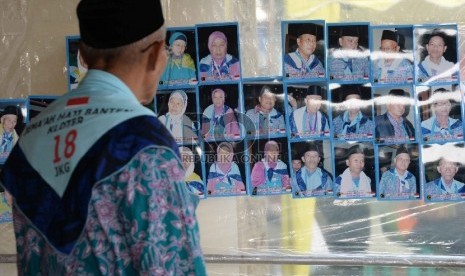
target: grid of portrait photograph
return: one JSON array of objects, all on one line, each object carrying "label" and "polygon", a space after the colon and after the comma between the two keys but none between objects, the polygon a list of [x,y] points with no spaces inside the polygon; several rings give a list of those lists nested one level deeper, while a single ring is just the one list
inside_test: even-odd
[{"label": "grid of portrait photograph", "polygon": [[[458,35],[456,24],[423,25],[372,25],[368,22],[329,23],[322,20],[281,21],[282,45],[282,59],[282,75],[277,77],[244,78],[241,72],[239,23],[203,24],[187,27],[167,28],[166,41],[168,60],[166,69],[160,80],[157,93],[153,103],[148,106],[172,134],[178,144],[189,188],[202,198],[230,196],[263,196],[290,194],[296,199],[311,197],[331,197],[343,199],[375,198],[382,200],[460,201],[465,199],[465,161],[463,135],[463,94],[460,87],[457,45]],[[76,36],[68,36],[67,40],[69,84],[70,90],[78,85],[87,68],[79,56]],[[31,99],[39,110],[49,99]]]}]

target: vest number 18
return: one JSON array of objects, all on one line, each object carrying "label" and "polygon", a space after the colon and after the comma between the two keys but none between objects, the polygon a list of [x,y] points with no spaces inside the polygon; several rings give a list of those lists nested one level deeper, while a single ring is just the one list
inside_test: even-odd
[{"label": "vest number 18", "polygon": [[[63,152],[64,157],[67,159],[71,158],[75,152],[76,147],[75,142],[75,141],[77,137],[77,131],[74,129],[69,131],[66,135],[64,140],[65,146]],[[54,153],[54,158],[53,163],[57,163],[61,161],[60,150],[61,137],[62,136],[58,135],[54,137],[55,142]]]}]

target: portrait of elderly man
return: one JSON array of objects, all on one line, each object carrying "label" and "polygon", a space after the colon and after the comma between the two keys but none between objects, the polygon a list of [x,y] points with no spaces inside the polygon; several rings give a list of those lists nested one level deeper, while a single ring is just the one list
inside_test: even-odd
[{"label": "portrait of elderly man", "polygon": [[439,175],[437,178],[425,184],[425,195],[426,199],[430,200],[441,199],[460,199],[461,194],[465,193],[465,184],[462,182],[456,179],[459,168],[459,164],[455,161],[445,158],[440,158],[436,169]]},{"label": "portrait of elderly man", "polygon": [[296,29],[297,43],[297,49],[293,52],[288,53],[284,57],[284,61],[285,75],[290,78],[323,78],[325,75],[325,70],[324,65],[315,54],[317,48],[318,40],[324,37],[323,27],[317,24],[311,23],[303,23],[295,25],[288,24],[290,30],[292,26]]},{"label": "portrait of elderly man", "polygon": [[329,73],[330,80],[337,81],[356,81],[367,80],[369,77],[369,55],[368,50],[360,46],[359,43],[362,36],[366,37],[368,34],[362,34],[360,29],[368,29],[363,26],[350,25],[340,27],[338,42],[338,47],[332,49],[328,55]]},{"label": "portrait of elderly man", "polygon": [[454,60],[447,60],[445,55],[449,48],[454,49],[452,43],[454,43],[452,37],[446,34],[444,30],[436,28],[424,34],[421,38],[423,41],[422,45],[426,51],[427,54],[417,66],[416,70],[417,82],[436,81],[449,81],[457,79],[458,70],[455,66],[457,59],[457,54],[452,52],[450,56],[454,58]]},{"label": "portrait of elderly man", "polygon": [[[333,100],[338,97],[343,97],[345,100],[339,103],[334,103],[333,110],[333,129],[334,137],[347,140],[366,138],[373,138],[374,126],[371,113],[368,115],[361,111],[367,109],[365,105],[370,100],[362,100],[362,93],[360,85],[342,85],[342,86],[332,91]],[[371,112],[371,103],[369,109]]]},{"label": "portrait of elderly man", "polygon": [[317,142],[309,142],[301,154],[301,158],[303,165],[295,174],[295,179],[298,189],[297,194],[303,196],[313,196],[317,195],[321,196],[332,190],[332,176],[322,167],[321,162],[323,158],[322,148],[319,146]]},{"label": "portrait of elderly man", "polygon": [[415,130],[413,124],[406,118],[406,106],[410,105],[410,98],[408,93],[402,89],[391,89],[388,94],[388,97],[384,97],[387,111],[383,114],[375,117],[375,137],[380,141],[399,142],[403,142],[415,139]]},{"label": "portrait of elderly man", "polygon": [[329,121],[327,115],[321,109],[324,99],[325,101],[322,86],[312,84],[308,86],[307,90],[301,93],[304,100],[305,105],[293,111],[290,116],[290,127],[292,135],[297,138],[300,137],[323,137],[329,135]]},{"label": "portrait of elderly man", "polygon": [[[434,90],[430,98],[431,103],[429,106],[429,112],[431,112],[431,116],[421,122],[421,133],[425,141],[438,141],[440,142],[454,140],[463,138],[463,125],[460,116],[460,92],[453,92],[448,89],[442,87]],[[454,105],[459,108],[458,111],[458,116],[455,116],[456,118],[451,117],[451,112]]]},{"label": "portrait of elderly man", "polygon": [[413,199],[417,193],[417,181],[415,176],[408,170],[411,160],[409,149],[404,145],[399,145],[395,152],[395,157],[393,161],[393,166],[382,174],[379,184],[378,193],[382,199]]},{"label": "portrait of elderly man", "polygon": [[413,81],[414,68],[411,60],[405,58],[406,53],[402,52],[399,43],[403,36],[396,31],[388,30],[382,30],[379,52],[375,52],[377,57],[373,62],[373,79],[375,83],[412,83]]},{"label": "portrait of elderly man", "polygon": [[18,121],[18,117],[20,117],[20,110],[17,106],[13,105],[7,105],[0,113],[1,114],[0,121],[0,163],[4,163],[19,138],[18,134],[15,128]]},{"label": "portrait of elderly man", "polygon": [[283,113],[282,113],[275,108],[277,97],[274,90],[271,86],[267,85],[263,85],[259,92],[258,99],[258,104],[254,108],[247,110],[246,115],[250,120],[252,124],[248,124],[250,129],[247,130],[249,134],[254,135],[256,134],[259,135],[275,133],[284,133],[286,130],[285,122]]},{"label": "portrait of elderly man", "polygon": [[363,148],[359,145],[354,145],[348,149],[346,154],[344,158],[345,160],[346,169],[337,177],[335,181],[334,188],[337,197],[373,197],[372,191],[371,184],[372,181],[368,174],[365,173],[365,152]]},{"label": "portrait of elderly man", "polygon": [[[205,275],[206,271],[199,239],[199,230],[195,210],[199,200],[198,196],[188,190],[178,146],[170,132],[158,119],[153,111],[144,106],[154,101],[157,87],[168,60],[165,44],[166,29],[161,2],[156,0],[122,1],[104,1],[80,0],[75,11],[79,22],[81,54],[89,70],[74,92],[64,94],[34,118],[22,133],[3,168],[0,182],[12,196],[18,275]],[[41,123],[53,121],[58,127],[61,114],[68,114],[62,122],[77,122],[51,131],[52,125]],[[83,114],[91,109],[93,114]]]}]

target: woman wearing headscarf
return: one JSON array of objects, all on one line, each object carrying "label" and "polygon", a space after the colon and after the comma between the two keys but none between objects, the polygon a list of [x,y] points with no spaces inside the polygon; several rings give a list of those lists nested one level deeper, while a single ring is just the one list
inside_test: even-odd
[{"label": "woman wearing headscarf", "polygon": [[200,76],[202,80],[234,79],[238,79],[240,76],[240,64],[239,60],[235,57],[227,53],[227,46],[228,42],[226,37],[224,33],[219,31],[215,31],[211,33],[208,39],[208,47],[210,54],[200,60]]},{"label": "woman wearing headscarf", "polygon": [[194,172],[195,164],[195,157],[191,149],[187,147],[183,146],[178,148],[180,152],[182,164],[185,171],[185,181],[190,191],[202,197],[205,193],[205,189],[202,178],[198,174]]},{"label": "woman wearing headscarf", "polygon": [[291,188],[290,183],[287,166],[284,162],[279,159],[279,146],[276,141],[270,140],[264,145],[264,158],[255,164],[251,173],[251,180],[253,189],[252,193],[253,195],[262,194],[281,193],[286,190]]},{"label": "woman wearing headscarf", "polygon": [[171,93],[168,103],[168,112],[164,115],[160,116],[159,119],[167,128],[171,133],[177,142],[187,142],[192,141],[192,139],[197,139],[191,119],[184,114],[186,110],[188,101],[187,94],[182,90],[176,90]]},{"label": "woman wearing headscarf", "polygon": [[187,45],[187,36],[180,32],[174,32],[171,36],[169,40],[169,44],[170,50],[169,56],[166,68],[160,80],[167,84],[179,83],[196,82],[196,71],[194,62],[192,58],[189,54],[185,52]]},{"label": "woman wearing headscarf", "polygon": [[235,115],[233,109],[226,105],[225,104],[225,99],[226,95],[223,89],[217,88],[212,91],[212,100],[213,104],[209,105],[203,112],[202,125],[202,134],[205,139],[212,139],[216,137],[223,136],[230,137],[239,136],[240,134],[239,126]]},{"label": "woman wearing headscarf", "polygon": [[236,163],[233,162],[234,151],[232,143],[227,142],[223,142],[218,145],[217,150],[216,162],[213,163],[210,167],[208,175],[207,188],[208,195],[212,196],[219,195],[231,195],[240,194],[245,191],[245,187],[239,168]]}]

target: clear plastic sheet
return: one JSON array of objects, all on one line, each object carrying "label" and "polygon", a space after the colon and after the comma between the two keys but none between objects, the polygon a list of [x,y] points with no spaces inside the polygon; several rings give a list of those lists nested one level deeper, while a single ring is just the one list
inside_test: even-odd
[{"label": "clear plastic sheet", "polygon": [[[444,256],[465,257],[465,235],[463,229],[465,222],[465,207],[463,203],[436,203],[426,204],[422,201],[382,202],[375,200],[294,199],[289,195],[280,196],[211,198],[201,201],[198,211],[203,251],[206,255],[245,256],[253,257],[268,256],[318,255],[331,256],[358,254],[374,255],[378,258],[402,255],[408,263],[408,256],[423,256],[427,257]],[[265,77],[281,75],[282,63],[281,20],[323,19],[327,22],[369,22],[373,25],[382,24],[425,24],[458,23],[460,64],[463,65],[465,0],[436,1],[428,0],[397,1],[375,0],[346,0],[342,1],[324,0],[291,1],[273,0],[267,1],[261,0],[249,1],[229,0],[221,1],[163,0],[167,26],[192,26],[200,23],[239,22],[242,69],[243,77]],[[5,98],[23,98],[29,95],[60,95],[67,91],[65,36],[79,34],[75,7],[79,1],[30,1],[2,0],[0,4],[0,97]],[[425,273],[462,274],[465,269],[454,267],[430,267],[426,268],[408,267],[401,261],[397,267],[383,265],[346,268],[340,266],[322,265],[284,265],[272,260],[269,264],[226,264],[208,263],[209,275],[305,275],[314,274],[351,275],[387,273],[421,275]],[[1,236],[0,247],[13,249],[14,238],[9,230],[10,235]],[[0,263],[0,272],[7,268]],[[465,76],[461,67],[461,78]],[[1,250],[5,254],[15,254]]]}]

